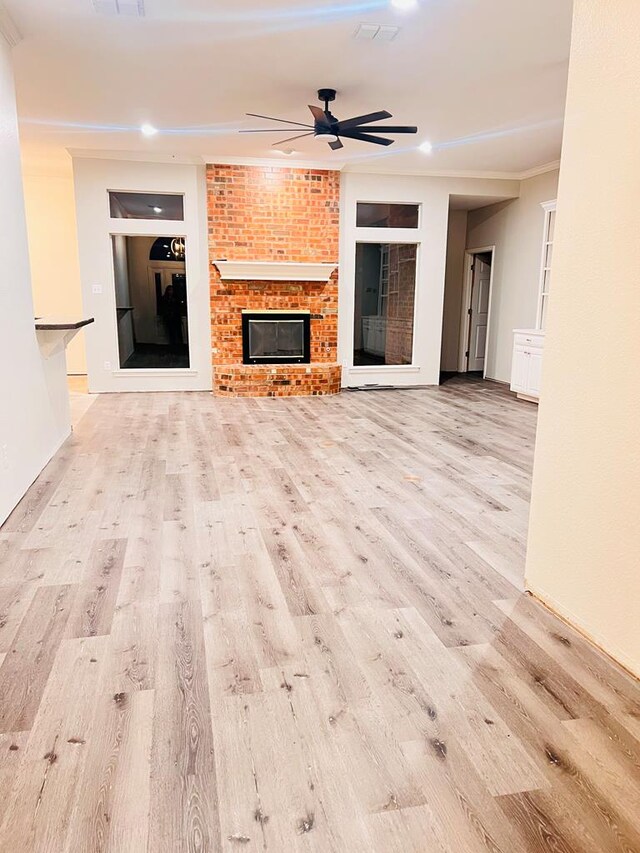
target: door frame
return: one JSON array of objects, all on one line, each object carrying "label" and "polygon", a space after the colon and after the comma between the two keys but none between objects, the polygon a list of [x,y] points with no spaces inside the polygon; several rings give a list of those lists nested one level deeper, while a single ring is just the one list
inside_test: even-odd
[{"label": "door frame", "polygon": [[[181,221],[182,228],[177,228],[173,235],[162,234],[160,229],[157,235],[152,228],[147,232],[140,233],[114,232],[110,231],[108,237],[111,249],[111,291],[113,307],[113,318],[115,334],[115,349],[116,359],[111,371],[112,377],[147,376],[171,379],[182,376],[191,376],[196,375],[196,371],[193,367],[183,368],[124,368],[120,366],[119,355],[118,322],[115,298],[116,290],[116,277],[115,260],[113,250],[113,237],[121,236],[126,239],[138,237],[149,238],[157,238],[173,236],[183,238],[188,247],[188,236],[184,232],[184,225]],[[186,288],[187,302],[187,319],[191,311],[191,299],[189,291],[189,271],[191,267],[188,248],[185,253],[184,270],[178,270],[185,273],[187,284]],[[190,365],[192,362],[192,347],[191,328],[187,322],[188,338],[187,342]],[[149,284],[150,270],[154,263],[159,264],[165,262],[157,262],[147,261],[147,280]],[[121,220],[127,222],[136,221],[153,226],[154,222],[147,220],[128,220]],[[158,225],[163,225],[170,220],[158,221]],[[131,318],[134,324],[133,329],[135,340],[135,319]],[[180,389],[168,388],[165,390],[184,390]]]},{"label": "door frame", "polygon": [[468,373],[468,351],[470,328],[470,317],[469,312],[471,308],[473,279],[473,259],[478,254],[491,252],[492,256],[489,290],[489,299],[487,317],[487,329],[484,359],[483,378],[486,378],[487,366],[487,357],[491,326],[494,278],[496,254],[496,245],[466,249],[465,254],[463,287],[460,322],[460,337],[458,361],[458,373]]}]

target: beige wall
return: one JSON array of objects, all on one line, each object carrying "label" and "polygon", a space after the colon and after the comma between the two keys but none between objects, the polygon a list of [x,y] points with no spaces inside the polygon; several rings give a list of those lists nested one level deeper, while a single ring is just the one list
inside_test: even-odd
[{"label": "beige wall", "polygon": [[558,171],[554,170],[521,182],[519,198],[469,212],[468,221],[467,248],[474,249],[495,245],[490,323],[486,370],[487,378],[510,382],[513,341],[513,328],[534,328],[536,323],[544,216],[541,203],[555,198],[557,194]]},{"label": "beige wall", "polygon": [[464,278],[464,267],[467,227],[467,210],[450,210],[448,227],[443,320],[443,330],[441,356],[441,370],[446,371],[458,371],[459,344]]},{"label": "beige wall", "polygon": [[[31,173],[27,163],[23,176],[34,306],[37,315],[71,316],[78,318],[82,316],[82,302],[76,224],[73,178],[70,163],[68,174],[52,175]],[[86,373],[84,333],[80,331],[67,348],[67,369],[69,373]]]},{"label": "beige wall", "polygon": [[559,190],[551,300],[544,360],[526,578],[528,587],[634,672],[640,675],[640,389],[636,375],[640,348],[640,158],[640,3],[636,0],[575,0],[567,109]]}]

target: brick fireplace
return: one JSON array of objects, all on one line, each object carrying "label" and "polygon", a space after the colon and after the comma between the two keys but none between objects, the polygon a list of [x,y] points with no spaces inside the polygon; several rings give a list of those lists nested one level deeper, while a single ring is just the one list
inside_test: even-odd
[{"label": "brick fireplace", "polygon": [[[335,270],[326,281],[300,280],[269,280],[268,276],[274,263],[325,265],[338,263],[340,172],[325,170],[262,166],[208,165],[207,172],[208,226],[211,269],[211,338],[215,394],[230,396],[282,396],[332,394],[340,391],[341,369],[337,361],[338,274]],[[243,351],[243,312],[310,312],[309,364],[246,364]],[[215,261],[248,262],[241,280],[224,278]],[[261,272],[253,279],[245,272],[252,264]]]}]

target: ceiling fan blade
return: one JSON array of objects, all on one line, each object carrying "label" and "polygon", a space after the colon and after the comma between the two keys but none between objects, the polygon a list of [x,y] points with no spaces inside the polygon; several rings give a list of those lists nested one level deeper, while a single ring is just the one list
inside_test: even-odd
[{"label": "ceiling fan blade", "polygon": [[338,150],[344,147],[342,142],[338,139],[338,140],[327,143],[332,150]]},{"label": "ceiling fan blade", "polygon": [[325,113],[321,108],[314,105],[308,105],[316,123],[326,127],[331,127],[331,123],[327,117]]},{"label": "ceiling fan blade", "polygon": [[294,121],[281,119],[262,115],[258,114],[246,113],[247,116],[255,117],[278,122],[296,125],[304,127],[309,127],[309,125]]},{"label": "ceiling fan blade", "polygon": [[392,114],[385,110],[364,115],[338,122],[338,132],[342,129],[351,129],[367,123],[381,120],[391,118]]},{"label": "ceiling fan blade", "polygon": [[391,133],[414,134],[418,132],[418,128],[415,126],[392,126],[379,125],[375,126],[358,126],[356,129],[360,132],[366,133],[373,132]]},{"label": "ceiling fan blade", "polygon": [[292,141],[305,137],[314,135],[313,131],[302,134],[282,140],[277,143],[273,143],[273,146],[279,146]]},{"label": "ceiling fan blade", "polygon": [[353,139],[359,141],[369,142],[380,145],[387,146],[393,144],[394,140],[384,138],[384,137],[372,135],[359,132],[359,129],[356,129],[348,131],[341,131],[339,136],[346,138]]},{"label": "ceiling fan blade", "polygon": [[[281,128],[273,129],[268,129],[242,129],[237,132],[242,133],[281,133],[285,130]],[[300,125],[303,127],[307,128],[311,131],[313,131],[313,126],[309,125]],[[291,130],[296,128],[287,128]]]}]

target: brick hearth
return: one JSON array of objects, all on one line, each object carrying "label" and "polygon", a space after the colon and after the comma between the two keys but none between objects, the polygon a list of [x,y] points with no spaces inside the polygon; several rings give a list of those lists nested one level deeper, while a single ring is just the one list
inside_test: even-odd
[{"label": "brick hearth", "polygon": [[[222,281],[218,270],[211,265],[211,336],[215,394],[231,396],[283,396],[338,393],[341,382],[341,369],[337,361],[338,276],[335,272],[328,283],[308,282]],[[340,173],[333,171],[254,166],[209,165],[207,169],[208,218],[210,260],[311,262],[330,263],[338,261]],[[311,313],[311,363],[299,365],[243,365],[242,336],[242,309],[255,310],[303,310]]]}]

